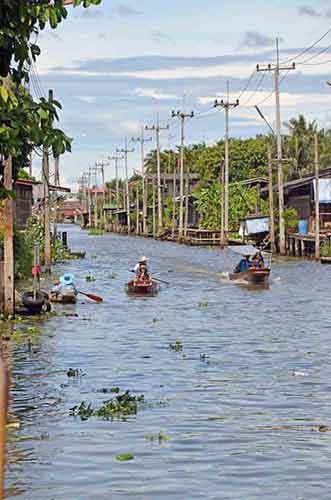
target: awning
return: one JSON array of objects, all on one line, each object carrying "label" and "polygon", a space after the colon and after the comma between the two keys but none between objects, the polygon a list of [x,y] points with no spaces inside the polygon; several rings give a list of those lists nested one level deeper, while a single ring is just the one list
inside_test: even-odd
[{"label": "awning", "polygon": [[[319,195],[320,203],[323,204],[327,203],[331,203],[331,180],[330,178],[326,178],[324,179],[319,179]],[[313,183],[314,191],[314,199],[316,199],[316,180],[315,178]]]}]

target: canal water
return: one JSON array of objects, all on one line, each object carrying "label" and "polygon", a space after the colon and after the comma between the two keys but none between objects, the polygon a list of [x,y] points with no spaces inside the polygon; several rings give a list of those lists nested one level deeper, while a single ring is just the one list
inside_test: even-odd
[{"label": "canal water", "polygon": [[[104,302],[98,305],[81,296],[78,304],[64,309],[79,316],[54,316],[42,324],[40,333],[30,343],[10,341],[5,350],[12,364],[12,379],[10,419],[17,424],[9,429],[7,480],[7,498],[42,500],[84,500],[133,499],[137,500],[230,499],[330,499],[331,432],[320,432],[331,423],[331,347],[330,286],[331,268],[306,261],[279,261],[274,263],[270,288],[251,290],[230,283],[221,275],[232,268],[238,258],[230,252],[114,235],[90,236],[76,227],[69,226],[69,241],[73,250],[87,251],[86,259],[58,265],[56,272],[70,271],[75,274],[79,288],[104,296]],[[98,407],[111,396],[105,392],[115,386],[136,395],[144,394],[145,402],[134,416],[108,421],[92,416],[87,422],[70,415],[70,408],[84,401]],[[130,271],[140,255],[148,255],[154,275],[169,282],[156,297],[136,298],[125,294],[124,284],[131,276]],[[69,378],[67,372],[70,368],[82,370],[85,375]],[[183,345],[182,352],[169,349],[177,340]],[[117,456],[131,454],[133,460],[119,461]],[[86,275],[94,276],[96,281],[86,282]]]}]

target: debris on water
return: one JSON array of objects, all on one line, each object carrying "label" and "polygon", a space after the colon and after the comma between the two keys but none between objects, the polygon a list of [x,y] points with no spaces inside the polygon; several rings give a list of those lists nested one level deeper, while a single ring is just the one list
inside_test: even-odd
[{"label": "debris on water", "polygon": [[97,390],[97,392],[104,393],[104,394],[111,393],[119,394],[120,392],[120,388],[118,387],[113,387],[111,388],[104,388]]},{"label": "debris on water", "polygon": [[308,375],[307,373],[299,371],[293,371],[293,376],[299,376],[303,377]]},{"label": "debris on water", "polygon": [[69,370],[67,372],[67,376],[70,378],[81,377],[86,376],[86,372],[85,374],[82,369],[78,368],[74,369],[73,368],[69,368]]},{"label": "debris on water", "polygon": [[178,352],[183,350],[183,344],[179,341],[178,340],[173,344],[169,343],[169,349],[174,351]]},{"label": "debris on water", "polygon": [[[323,425],[319,425],[321,426],[318,426],[317,430],[320,432],[331,432],[331,426]],[[314,428],[313,430],[315,430]]]},{"label": "debris on water", "polygon": [[170,437],[161,431],[158,434],[154,435],[148,435],[144,436],[146,440],[153,442],[158,441],[159,444],[163,443],[161,442],[166,442],[170,440]]},{"label": "debris on water", "polygon": [[117,273],[113,272],[112,272],[110,276],[111,279],[116,279],[117,277]]},{"label": "debris on water", "polygon": [[162,321],[159,319],[161,318],[153,318],[152,322],[155,323]]},{"label": "debris on water", "polygon": [[78,416],[83,420],[87,420],[93,416],[100,417],[105,420],[112,420],[115,418],[121,418],[125,420],[125,417],[129,415],[133,415],[137,414],[139,404],[143,404],[145,402],[144,395],[137,396],[131,395],[129,391],[123,393],[119,393],[112,399],[103,402],[102,406],[98,408],[93,408],[91,403],[82,402],[80,405],[77,405],[70,409],[70,415],[74,416]]},{"label": "debris on water", "polygon": [[96,279],[92,274],[91,276],[90,274],[86,276],[85,279],[87,282],[92,282],[96,281]]},{"label": "debris on water", "polygon": [[200,359],[201,361],[205,361],[205,360],[209,359],[209,355],[208,355],[204,353],[200,353]]},{"label": "debris on water", "polygon": [[9,429],[19,429],[21,427],[21,423],[18,421],[14,422],[8,422],[10,423],[6,424],[6,428]]},{"label": "debris on water", "polygon": [[129,461],[134,459],[134,455],[129,453],[125,454],[121,454],[116,456],[116,460],[121,461]]}]

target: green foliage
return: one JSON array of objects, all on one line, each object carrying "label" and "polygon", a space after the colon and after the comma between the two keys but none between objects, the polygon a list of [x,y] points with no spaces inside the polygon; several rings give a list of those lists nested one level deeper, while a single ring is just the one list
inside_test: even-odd
[{"label": "green foliage", "polygon": [[129,461],[134,459],[134,455],[130,453],[126,453],[128,454],[121,454],[116,456],[116,460],[119,461]]},{"label": "green foliage", "polygon": [[331,240],[330,238],[322,241],[320,251],[320,255],[323,257],[331,257]]},{"label": "green foliage", "polygon": [[[27,158],[33,148],[40,147],[48,148],[56,158],[71,148],[71,140],[60,130],[54,127],[54,121],[58,120],[57,109],[61,109],[60,103],[54,100],[49,101],[43,98],[38,102],[34,101],[30,93],[22,84],[29,81],[29,73],[31,65],[40,54],[40,48],[35,42],[40,32],[48,26],[54,29],[67,17],[67,10],[63,5],[62,0],[47,1],[11,0],[1,0],[0,5],[0,156],[7,158],[11,156],[13,160],[13,175],[15,179],[19,170],[27,165]],[[74,5],[86,7],[100,4],[102,0],[74,0]],[[7,198],[10,194],[1,183],[0,188],[0,198]]]},{"label": "green foliage", "polygon": [[297,209],[290,207],[284,210],[283,217],[286,231],[287,230],[291,229],[293,230],[297,230],[299,221]]},{"label": "green foliage", "polygon": [[88,231],[88,235],[95,236],[103,235],[104,234],[104,230],[99,228],[92,228]]},{"label": "green foliage", "polygon": [[178,352],[183,350],[183,344],[179,341],[178,340],[173,344],[169,343],[169,349],[174,351]]},{"label": "green foliage", "polygon": [[145,402],[144,395],[136,396],[132,395],[129,391],[122,393],[118,392],[112,399],[105,401],[101,407],[97,408],[93,408],[91,404],[87,405],[84,401],[79,405],[72,408],[71,407],[70,414],[74,416],[79,416],[82,420],[86,420],[93,416],[100,417],[105,420],[112,420],[115,418],[124,418],[127,416],[136,414],[138,410],[138,405]]}]

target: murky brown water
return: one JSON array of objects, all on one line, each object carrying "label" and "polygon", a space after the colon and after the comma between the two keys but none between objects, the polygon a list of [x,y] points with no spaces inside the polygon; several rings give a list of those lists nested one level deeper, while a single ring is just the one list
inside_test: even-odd
[{"label": "murky brown water", "polygon": [[[69,241],[74,249],[88,251],[86,260],[59,265],[58,271],[69,270],[75,273],[80,288],[105,296],[104,304],[98,305],[83,299],[67,311],[76,310],[80,317],[55,317],[45,322],[30,346],[22,342],[11,342],[5,352],[12,357],[13,375],[11,418],[21,424],[20,429],[10,429],[7,477],[7,498],[42,500],[176,499],[329,499],[331,486],[330,464],[331,452],[331,433],[315,431],[319,424],[331,425],[331,344],[330,285],[331,269],[311,262],[279,262],[274,266],[269,290],[248,290],[229,283],[217,274],[232,268],[236,256],[213,249],[200,249],[141,239],[110,235],[92,237],[74,227],[70,229]],[[98,404],[107,398],[98,391],[115,386],[145,396],[147,404],[126,421],[103,421],[94,417],[85,422],[69,415],[69,408],[82,401]],[[125,295],[124,284],[130,276],[128,272],[140,254],[148,255],[156,275],[170,282],[157,297],[138,299]],[[69,380],[66,373],[69,367],[82,369],[87,376]],[[169,350],[168,345],[178,340],[183,343],[183,353]],[[116,455],[130,452],[135,458],[127,462],[116,461]],[[161,442],[147,438],[161,431],[170,438]],[[85,277],[89,272],[97,278],[95,282],[86,284]]]}]

